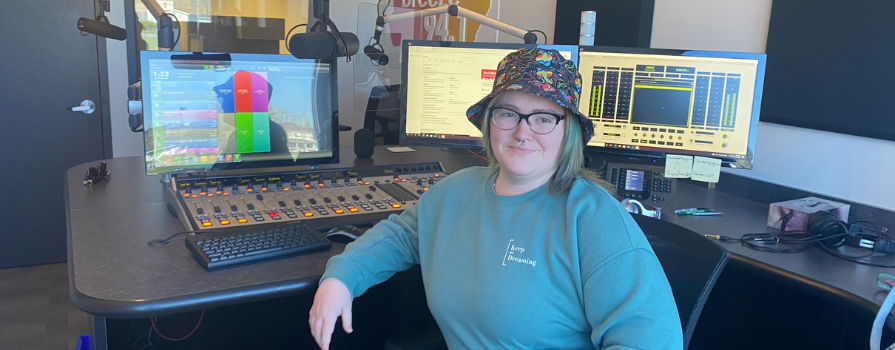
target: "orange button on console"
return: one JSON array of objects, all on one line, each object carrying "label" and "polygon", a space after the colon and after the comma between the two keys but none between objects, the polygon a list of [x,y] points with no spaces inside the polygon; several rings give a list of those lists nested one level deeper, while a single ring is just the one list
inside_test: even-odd
[{"label": "orange button on console", "polygon": [[211,226],[212,224],[212,223],[208,221],[205,221],[201,224],[204,226]]},{"label": "orange button on console", "polygon": [[305,211],[304,216],[309,217],[313,216],[313,213],[309,211],[310,212],[306,212]]},{"label": "orange button on console", "polygon": [[222,220],[219,222],[223,225],[227,225],[231,222],[228,220]]},{"label": "orange button on console", "polygon": [[340,214],[344,213],[344,210],[339,208],[340,209],[335,209],[335,213]]},{"label": "orange button on console", "polygon": [[396,208],[400,208],[400,204],[396,203],[395,203],[391,205],[393,206],[391,207]]},{"label": "orange button on console", "polygon": [[348,209],[350,210],[348,211],[353,212],[357,212],[358,210],[358,209],[353,207]]},{"label": "orange button on console", "polygon": [[247,219],[245,218],[240,218],[236,220],[240,223],[246,223],[247,221]]}]

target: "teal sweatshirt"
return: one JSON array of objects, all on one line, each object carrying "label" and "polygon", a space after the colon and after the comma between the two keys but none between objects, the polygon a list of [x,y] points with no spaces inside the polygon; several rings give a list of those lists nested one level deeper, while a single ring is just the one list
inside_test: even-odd
[{"label": "teal sweatshirt", "polygon": [[463,169],[447,177],[424,194],[418,204],[379,223],[329,261],[323,278],[334,277],[345,283],[354,298],[367,289],[416,264],[420,264],[429,308],[451,349],[682,349],[682,330],[671,290],[660,264],[642,232],[630,216],[610,194],[597,184],[583,179],[576,180],[568,194],[557,196],[548,194],[547,185],[518,196],[496,195],[493,186],[496,176],[485,167]]}]

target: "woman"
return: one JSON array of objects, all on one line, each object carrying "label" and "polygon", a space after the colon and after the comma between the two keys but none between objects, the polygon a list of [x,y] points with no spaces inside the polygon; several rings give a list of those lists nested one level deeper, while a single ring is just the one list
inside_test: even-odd
[{"label": "woman", "polygon": [[492,166],[467,168],[452,174],[426,192],[417,205],[376,225],[328,263],[310,313],[311,330],[320,347],[327,350],[336,319],[341,316],[345,331],[351,333],[351,299],[414,264],[420,264],[429,307],[450,349],[682,349],[682,336],[680,322],[668,282],[659,263],[639,227],[590,172],[583,169],[583,147],[593,135],[593,123],[577,110],[581,79],[574,64],[553,50],[523,49],[506,56],[499,64],[493,92],[467,110],[468,119],[483,131],[482,141]]}]

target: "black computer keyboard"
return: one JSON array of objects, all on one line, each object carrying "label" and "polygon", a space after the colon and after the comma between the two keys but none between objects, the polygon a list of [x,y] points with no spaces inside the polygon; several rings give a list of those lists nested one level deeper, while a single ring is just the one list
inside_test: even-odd
[{"label": "black computer keyboard", "polygon": [[323,234],[301,222],[280,223],[229,228],[225,231],[205,232],[186,238],[185,243],[196,261],[207,270],[211,271],[253,263],[261,261],[282,258],[309,253],[328,250],[331,246],[330,241],[325,238]]}]

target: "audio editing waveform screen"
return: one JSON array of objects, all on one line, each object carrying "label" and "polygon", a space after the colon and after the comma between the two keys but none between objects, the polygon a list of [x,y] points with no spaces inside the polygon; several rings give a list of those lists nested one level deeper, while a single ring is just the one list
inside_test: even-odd
[{"label": "audio editing waveform screen", "polygon": [[751,168],[750,144],[754,141],[754,130],[758,117],[757,110],[753,110],[757,90],[760,103],[760,85],[763,80],[763,70],[759,70],[759,59],[681,56],[677,55],[581,51],[579,57],[583,84],[580,111],[594,120],[596,135],[587,146],[708,156],[747,162]]},{"label": "audio editing waveform screen", "polygon": [[[493,87],[497,65],[508,54],[522,47],[522,44],[466,43],[453,43],[449,46],[440,46],[441,42],[421,41],[407,41],[404,47],[406,53],[403,70],[404,87],[406,91],[406,103],[403,107],[402,143],[432,145],[456,145],[469,147],[477,145],[482,133],[466,119],[466,110],[491,92]],[[577,57],[577,46],[539,45],[539,47],[556,49],[565,57],[574,61]]]},{"label": "audio editing waveform screen", "polygon": [[168,52],[143,52],[142,80],[147,174],[155,174],[235,168],[234,164],[258,161],[293,161],[300,158],[331,157],[333,152],[331,136],[330,64],[277,55],[232,55],[230,60],[192,59],[185,55],[179,58]]}]

